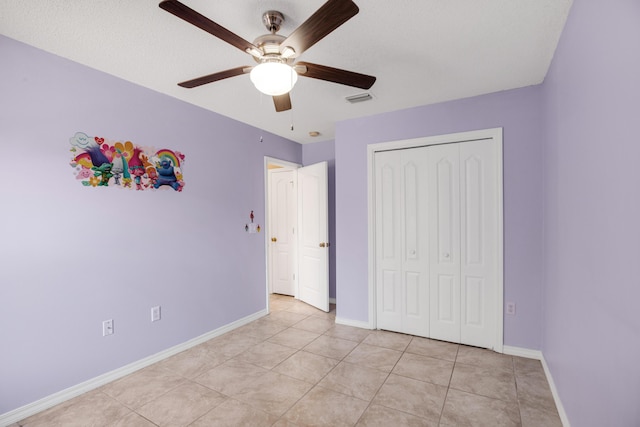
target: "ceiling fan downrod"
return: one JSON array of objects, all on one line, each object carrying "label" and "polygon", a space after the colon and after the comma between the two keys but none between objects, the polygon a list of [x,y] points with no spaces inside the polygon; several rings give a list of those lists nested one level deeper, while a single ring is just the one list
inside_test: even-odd
[{"label": "ceiling fan downrod", "polygon": [[268,31],[274,34],[279,31],[280,28],[285,19],[282,13],[274,10],[270,10],[263,14],[263,22]]}]

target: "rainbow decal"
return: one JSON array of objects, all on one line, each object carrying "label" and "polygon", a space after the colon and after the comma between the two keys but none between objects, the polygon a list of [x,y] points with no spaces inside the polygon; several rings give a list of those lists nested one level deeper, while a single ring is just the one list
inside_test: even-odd
[{"label": "rainbow decal", "polygon": [[160,159],[164,158],[162,157],[167,157],[171,160],[174,167],[180,167],[180,161],[177,155],[172,151],[168,149],[162,149],[157,152],[155,156]]},{"label": "rainbow decal", "polygon": [[88,169],[90,169],[93,165],[91,161],[91,158],[89,154],[85,152],[83,152],[75,157],[72,161],[76,164]]}]

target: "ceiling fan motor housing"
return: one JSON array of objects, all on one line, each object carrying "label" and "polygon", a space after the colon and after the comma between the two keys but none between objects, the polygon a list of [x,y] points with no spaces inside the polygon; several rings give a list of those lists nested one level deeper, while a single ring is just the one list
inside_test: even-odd
[{"label": "ceiling fan motor housing", "polygon": [[292,58],[285,58],[280,51],[280,46],[287,37],[277,34],[276,34],[284,20],[284,15],[278,11],[271,10],[263,13],[263,22],[270,33],[258,37],[254,40],[253,44],[259,48],[263,53],[263,57],[261,58],[254,56],[254,60],[259,63],[266,62],[280,62],[290,65],[294,62]]},{"label": "ceiling fan motor housing", "polygon": [[[273,33],[269,34],[266,34],[258,37],[254,40],[253,44],[263,51],[265,57],[271,56],[276,57],[280,57],[280,44],[287,38],[278,34]],[[257,62],[261,62],[259,58],[254,58]]]}]

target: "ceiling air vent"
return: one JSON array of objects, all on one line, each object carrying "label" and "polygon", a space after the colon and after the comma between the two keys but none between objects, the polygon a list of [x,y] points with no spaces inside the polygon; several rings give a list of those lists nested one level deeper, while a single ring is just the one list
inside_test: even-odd
[{"label": "ceiling air vent", "polygon": [[363,94],[352,95],[354,96],[349,96],[345,98],[348,102],[353,103],[357,103],[370,100],[374,98],[368,93],[361,93]]}]

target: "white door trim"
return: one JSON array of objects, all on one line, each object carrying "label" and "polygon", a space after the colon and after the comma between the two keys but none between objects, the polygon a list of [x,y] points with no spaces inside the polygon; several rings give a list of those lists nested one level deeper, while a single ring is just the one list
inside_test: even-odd
[{"label": "white door trim", "polygon": [[496,304],[496,325],[494,350],[503,353],[503,299],[504,286],[503,219],[503,128],[498,128],[488,129],[418,138],[371,144],[367,146],[368,184],[368,310],[369,317],[368,328],[377,329],[376,297],[375,234],[375,177],[374,156],[376,152],[425,146],[479,140],[492,139],[498,142],[496,164],[499,181],[497,192],[498,204],[497,208],[498,224],[497,248],[498,256]]},{"label": "white door trim", "polygon": [[271,231],[269,228],[270,221],[269,214],[269,181],[268,177],[269,173],[269,164],[277,165],[280,166],[286,170],[294,170],[299,168],[303,165],[295,163],[267,156],[264,156],[264,207],[265,217],[264,230],[265,260],[265,297],[267,310],[269,310],[269,296],[271,292],[270,269],[271,254],[268,236],[270,235]]}]

